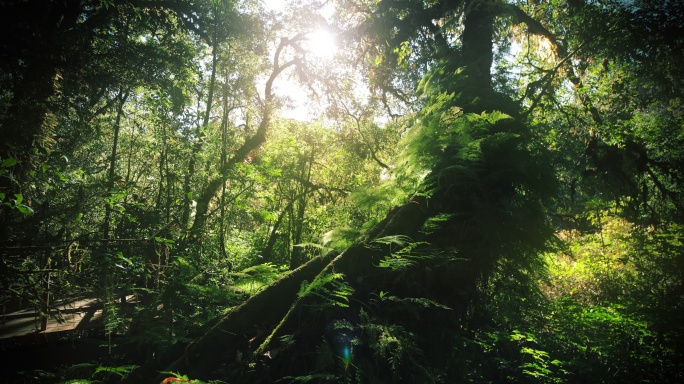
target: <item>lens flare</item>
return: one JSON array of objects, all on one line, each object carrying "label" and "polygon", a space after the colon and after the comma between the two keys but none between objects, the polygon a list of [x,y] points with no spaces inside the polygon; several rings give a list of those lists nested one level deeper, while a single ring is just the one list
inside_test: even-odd
[{"label": "lens flare", "polygon": [[351,363],[352,353],[352,348],[349,346],[345,346],[343,349],[341,358],[346,368]]}]

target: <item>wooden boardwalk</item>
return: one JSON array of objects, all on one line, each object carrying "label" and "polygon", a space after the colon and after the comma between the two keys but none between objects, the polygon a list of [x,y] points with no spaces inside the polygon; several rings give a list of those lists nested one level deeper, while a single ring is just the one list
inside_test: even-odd
[{"label": "wooden boardwalk", "polygon": [[[45,331],[41,331],[41,319],[39,314],[35,308],[28,308],[15,311],[8,313],[4,313],[0,319],[0,339],[24,336],[32,334],[40,334],[94,328],[103,326],[102,317],[102,304],[95,298],[87,297],[61,301],[55,305],[47,322],[47,327]],[[133,299],[132,295],[127,297],[127,303]]]}]

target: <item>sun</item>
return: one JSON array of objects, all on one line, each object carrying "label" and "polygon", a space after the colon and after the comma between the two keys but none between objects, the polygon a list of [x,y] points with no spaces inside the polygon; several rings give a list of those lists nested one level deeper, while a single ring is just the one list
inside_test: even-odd
[{"label": "sun", "polygon": [[335,36],[326,29],[318,29],[308,34],[305,41],[306,50],[316,57],[322,59],[331,59],[336,53],[338,49]]}]

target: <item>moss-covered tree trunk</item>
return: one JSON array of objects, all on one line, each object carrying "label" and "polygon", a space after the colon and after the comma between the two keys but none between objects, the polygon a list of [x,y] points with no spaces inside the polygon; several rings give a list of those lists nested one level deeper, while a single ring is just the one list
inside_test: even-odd
[{"label": "moss-covered tree trunk", "polygon": [[188,344],[181,356],[167,367],[147,366],[128,376],[126,383],[162,381],[164,375],[157,376],[159,371],[180,372],[192,378],[225,378],[227,373],[233,376],[250,376],[247,362],[252,361],[260,354],[266,353],[271,346],[268,340],[277,340],[279,336],[299,328],[299,321],[306,310],[298,294],[305,282],[312,282],[316,277],[329,273],[341,273],[370,288],[377,282],[375,269],[381,258],[390,252],[389,246],[374,241],[389,236],[416,237],[428,215],[424,200],[416,198],[401,206],[395,208],[360,240],[341,253],[331,252],[311,260],[261,291],[223,317],[200,337]]}]

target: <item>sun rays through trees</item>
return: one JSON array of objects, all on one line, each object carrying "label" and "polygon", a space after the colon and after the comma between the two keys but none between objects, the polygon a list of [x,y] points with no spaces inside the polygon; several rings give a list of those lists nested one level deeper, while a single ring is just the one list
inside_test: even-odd
[{"label": "sun rays through trees", "polygon": [[[28,383],[251,382],[422,382],[445,383],[682,382],[682,360],[684,153],[681,91],[682,7],[678,2],[437,0],[169,1],[29,1],[0,3],[0,279],[3,320],[0,331],[3,360],[18,360],[9,380]],[[107,348],[84,357],[94,341]],[[71,359],[59,352],[67,343],[75,351]]]}]

